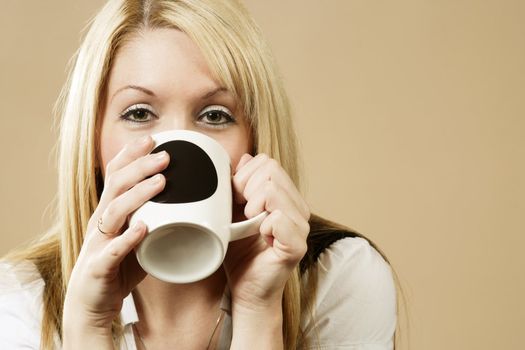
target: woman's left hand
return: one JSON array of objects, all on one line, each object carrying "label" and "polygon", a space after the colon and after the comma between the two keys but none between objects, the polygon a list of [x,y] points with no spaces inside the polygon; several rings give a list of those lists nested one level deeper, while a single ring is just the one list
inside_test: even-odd
[{"label": "woman's left hand", "polygon": [[238,204],[245,204],[244,215],[249,219],[266,210],[269,214],[260,225],[260,235],[256,235],[231,243],[224,264],[232,299],[232,307],[255,310],[280,304],[284,287],[292,272],[306,252],[306,238],[309,232],[310,209],[290,178],[278,162],[264,154],[259,154],[254,157],[246,153],[239,161],[233,179],[233,189],[235,200]]}]

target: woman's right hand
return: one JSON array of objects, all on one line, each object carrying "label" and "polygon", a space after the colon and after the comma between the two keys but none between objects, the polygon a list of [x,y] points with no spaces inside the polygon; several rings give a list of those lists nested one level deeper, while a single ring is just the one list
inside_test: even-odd
[{"label": "woman's right hand", "polygon": [[[140,242],[146,234],[146,225],[140,221],[133,227],[127,227],[128,216],[137,208],[163,190],[165,183],[164,175],[158,173],[167,167],[170,156],[165,152],[149,154],[153,147],[153,141],[150,135],[127,144],[107,165],[105,170],[104,188],[98,205],[89,221],[80,253],[71,274],[65,298],[63,320],[65,335],[70,330],[72,334],[78,335],[79,328],[111,331],[111,323],[120,312],[123,300],[146,275],[138,263],[132,251]],[[108,234],[100,232],[98,226],[99,219],[102,219],[101,229]]]}]

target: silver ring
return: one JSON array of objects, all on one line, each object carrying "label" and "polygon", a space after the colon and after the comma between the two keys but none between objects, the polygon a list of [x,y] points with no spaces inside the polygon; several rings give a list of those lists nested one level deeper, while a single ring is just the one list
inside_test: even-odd
[{"label": "silver ring", "polygon": [[105,235],[113,235],[116,233],[112,233],[106,232],[105,231],[101,229],[102,223],[102,217],[101,217],[98,219],[97,228],[99,231],[101,233]]}]

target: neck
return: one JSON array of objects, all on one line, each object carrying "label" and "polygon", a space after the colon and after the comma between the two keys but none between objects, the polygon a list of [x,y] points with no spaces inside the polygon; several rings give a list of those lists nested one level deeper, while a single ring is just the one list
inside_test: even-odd
[{"label": "neck", "polygon": [[173,326],[182,322],[186,323],[190,321],[199,322],[199,315],[209,315],[210,310],[217,310],[217,315],[219,312],[220,304],[226,284],[226,277],[222,267],[208,278],[194,283],[186,284],[174,284],[161,281],[149,275],[137,286],[133,292],[134,300],[141,323],[157,327],[160,325],[168,325]]}]

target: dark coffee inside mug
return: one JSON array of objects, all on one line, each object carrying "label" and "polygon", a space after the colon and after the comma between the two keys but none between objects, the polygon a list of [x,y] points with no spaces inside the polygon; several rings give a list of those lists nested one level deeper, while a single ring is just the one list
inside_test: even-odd
[{"label": "dark coffee inside mug", "polygon": [[205,151],[198,146],[190,142],[182,140],[174,140],[162,144],[155,148],[151,153],[157,153],[164,150],[170,155],[170,162],[167,168],[161,172],[166,177],[166,185],[164,190],[149,200],[158,203],[186,203],[195,202],[207,199],[215,193],[218,183],[218,176],[213,162]]}]

